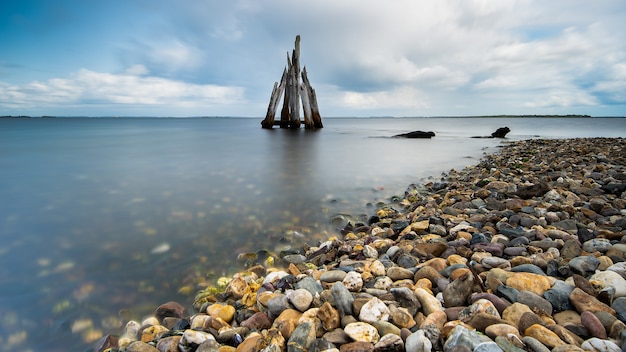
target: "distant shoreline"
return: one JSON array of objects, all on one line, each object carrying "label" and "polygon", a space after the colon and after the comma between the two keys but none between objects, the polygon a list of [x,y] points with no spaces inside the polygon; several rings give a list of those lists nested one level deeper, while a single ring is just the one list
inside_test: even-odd
[{"label": "distant shoreline", "polygon": [[[379,116],[361,117],[357,116],[349,117],[327,117],[330,118],[595,118],[624,118],[625,116],[594,116],[582,114],[568,114],[564,115],[479,115],[457,116]],[[186,116],[182,117],[154,116],[125,116],[121,117],[117,116],[56,116],[46,115],[40,116],[18,115],[5,115],[0,117],[0,119],[25,119],[56,118],[97,118],[106,119],[129,118],[242,118],[237,116]],[[260,117],[247,117],[250,118],[262,118]]]}]

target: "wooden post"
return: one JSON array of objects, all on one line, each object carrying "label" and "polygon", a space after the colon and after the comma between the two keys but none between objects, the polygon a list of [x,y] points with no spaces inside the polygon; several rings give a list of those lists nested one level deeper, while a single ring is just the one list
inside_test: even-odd
[{"label": "wooden post", "polygon": [[271,129],[273,126],[277,108],[278,102],[283,94],[287,78],[287,68],[285,68],[281,77],[280,86],[277,81],[275,82],[265,119],[262,122],[262,128],[267,128]]},{"label": "wooden post", "polygon": [[[283,73],[280,85],[276,82],[273,89],[265,119],[261,122],[262,128],[272,128],[273,125],[280,125],[281,128],[287,128],[298,129],[302,123],[307,128],[323,128],[316,97],[315,91],[310,84],[305,68],[300,72],[300,35],[297,35],[291,57],[287,54],[287,60],[288,64]],[[280,123],[274,122],[277,106],[282,94],[283,102],[281,112]],[[300,121],[300,101],[302,101],[302,105],[304,121]],[[300,83],[300,77],[302,77],[302,83]]]},{"label": "wooden post", "polygon": [[306,69],[304,66],[302,73],[302,77],[303,83],[307,88],[306,90],[308,94],[308,98],[310,106],[311,114],[311,118],[313,121],[313,128],[323,128],[323,126],[317,102],[316,94],[310,83]]}]

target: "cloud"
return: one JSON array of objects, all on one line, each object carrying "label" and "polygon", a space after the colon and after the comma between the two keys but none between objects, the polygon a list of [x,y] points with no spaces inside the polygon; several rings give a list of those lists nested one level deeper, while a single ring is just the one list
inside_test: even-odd
[{"label": "cloud", "polygon": [[7,83],[0,83],[0,106],[9,109],[27,110],[32,109],[36,110],[77,106],[86,106],[94,108],[110,105],[117,106],[141,106],[147,109],[151,107],[160,107],[172,110],[193,111],[208,113],[208,109],[223,106],[242,104],[244,100],[244,91],[242,87],[194,84],[148,75],[148,71],[143,65],[136,65],[129,68],[122,74],[105,73],[82,69],[73,74],[68,78],[56,78],[43,82],[33,82],[22,85],[11,85]]}]

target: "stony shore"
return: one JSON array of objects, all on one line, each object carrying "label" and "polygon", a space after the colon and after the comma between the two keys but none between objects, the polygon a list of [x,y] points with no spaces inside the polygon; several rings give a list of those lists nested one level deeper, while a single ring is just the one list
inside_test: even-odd
[{"label": "stony shore", "polygon": [[221,351],[386,351],[507,352],[626,351],[626,138],[597,138],[560,140],[533,140],[505,143],[501,151],[483,158],[477,165],[460,171],[452,170],[439,181],[409,187],[403,197],[394,198],[391,203],[379,207],[367,223],[349,224],[335,236],[315,245],[266,257],[250,256],[248,268],[197,293],[193,314],[174,301],[163,304],[144,322],[129,321],[120,336],[108,335],[94,346],[96,351]]}]

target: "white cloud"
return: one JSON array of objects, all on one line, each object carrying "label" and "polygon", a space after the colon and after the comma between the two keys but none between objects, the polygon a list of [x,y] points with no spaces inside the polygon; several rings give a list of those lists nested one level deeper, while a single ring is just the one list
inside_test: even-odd
[{"label": "white cloud", "polygon": [[238,87],[194,84],[152,76],[144,76],[148,73],[144,66],[136,65],[131,67],[122,74],[105,73],[82,69],[75,73],[69,78],[57,78],[42,82],[34,82],[23,85],[12,85],[5,83],[0,84],[0,107],[23,110],[49,108],[56,108],[67,106],[83,105],[96,107],[109,104],[113,105],[146,106],[160,106],[174,111],[178,108],[196,108],[200,111],[218,106],[226,106],[240,104],[244,101],[244,88]]}]

